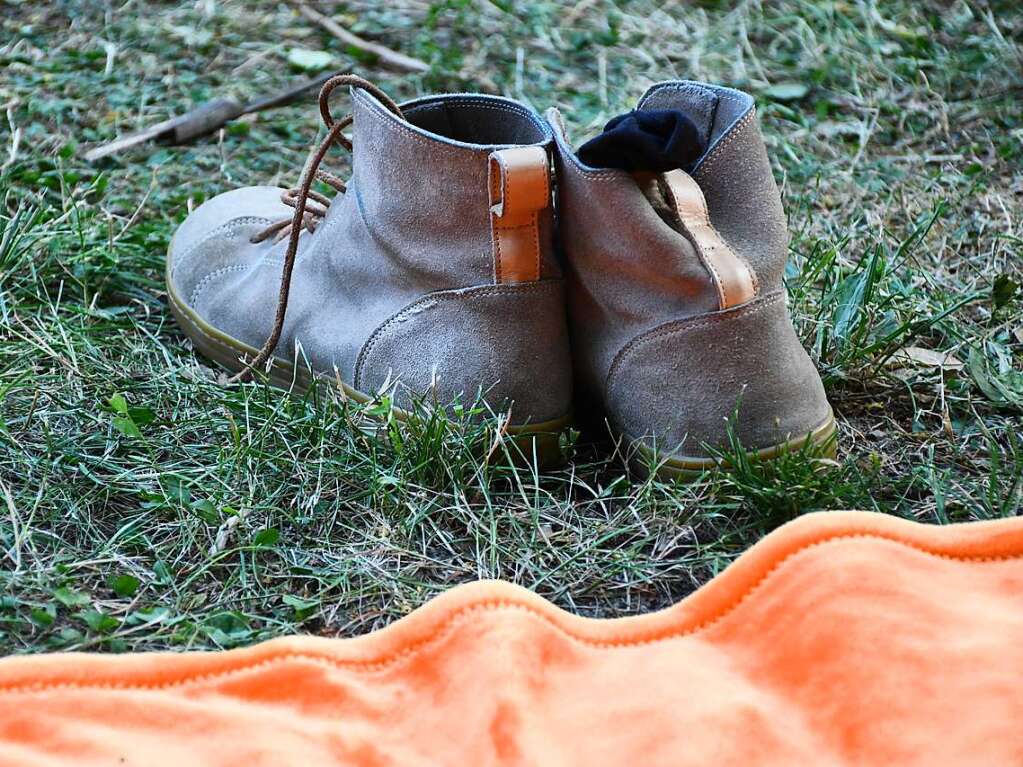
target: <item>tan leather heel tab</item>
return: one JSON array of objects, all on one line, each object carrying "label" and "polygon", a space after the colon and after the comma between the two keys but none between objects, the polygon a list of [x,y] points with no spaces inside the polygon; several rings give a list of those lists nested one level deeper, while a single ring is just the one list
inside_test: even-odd
[{"label": "tan leather heel tab", "polygon": [[718,291],[720,309],[727,309],[751,301],[757,295],[757,279],[749,264],[729,246],[711,223],[705,198],[697,182],[683,170],[672,170],[663,175],[669,198],[667,202],[673,207],[683,228],[709,271]]},{"label": "tan leather heel tab", "polygon": [[530,146],[497,150],[490,154],[489,173],[489,186],[491,219],[496,283],[514,283],[539,280],[541,251],[539,224],[539,213],[550,206],[550,169],[547,153],[543,148]]}]

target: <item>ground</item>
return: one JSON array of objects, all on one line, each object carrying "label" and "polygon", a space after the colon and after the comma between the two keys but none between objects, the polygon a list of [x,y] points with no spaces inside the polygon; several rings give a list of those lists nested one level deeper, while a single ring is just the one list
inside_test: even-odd
[{"label": "ground", "polygon": [[[345,636],[383,626],[456,583],[490,576],[509,579],[585,616],[626,615],[665,606],[695,589],[777,524],[809,511],[863,508],[939,525],[1022,513],[1023,310],[1023,8],[1014,0],[868,2],[785,0],[740,3],[584,0],[574,4],[408,0],[316,4],[357,34],[430,63],[428,74],[402,74],[339,42],[280,2],[0,2],[0,603],[0,652],[230,647],[296,631]],[[236,123],[190,146],[142,148],[90,166],[83,151],[220,94],[252,98],[293,82],[318,66],[356,70],[401,99],[438,91],[480,90],[511,95],[542,109],[559,104],[578,140],[591,134],[659,79],[682,77],[730,84],[754,93],[793,234],[788,286],[799,333],[821,371],[841,429],[837,460],[811,453],[679,485],[630,475],[612,441],[577,434],[567,467],[542,475],[508,466],[501,450],[481,461],[494,427],[459,427],[422,413],[377,441],[352,428],[353,408],[325,386],[305,397],[289,397],[260,383],[227,386],[178,331],[167,308],[162,268],[168,238],[192,206],[227,188],[252,183],[294,184],[310,147],[322,136],[313,98]],[[348,160],[336,152],[328,162],[343,175]]]}]

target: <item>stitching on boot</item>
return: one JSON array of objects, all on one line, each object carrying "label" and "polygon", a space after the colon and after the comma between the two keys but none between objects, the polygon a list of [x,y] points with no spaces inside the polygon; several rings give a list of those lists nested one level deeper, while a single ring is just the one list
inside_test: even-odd
[{"label": "stitching on boot", "polygon": [[570,145],[564,140],[562,136],[556,133],[555,140],[559,149],[559,154],[563,158],[562,163],[570,167],[578,176],[597,182],[605,182],[618,181],[630,178],[625,171],[600,169],[591,169],[581,164]]},{"label": "stitching on boot", "polygon": [[417,104],[405,112],[408,114],[413,113],[418,109],[428,106],[447,105],[470,106],[491,109],[498,109],[517,114],[530,120],[549,140],[551,133],[549,124],[537,113],[522,105],[485,96],[480,97],[469,94],[441,94],[428,104]]},{"label": "stitching on boot", "polygon": [[502,272],[501,265],[503,261],[503,257],[501,247],[501,239],[497,231],[492,227],[491,234],[495,252],[494,264],[495,284],[502,284]]},{"label": "stitching on boot", "polygon": [[535,268],[535,274],[539,280],[542,271],[542,267],[541,262],[542,258],[541,253],[540,230],[539,212],[534,212],[531,227],[533,228],[534,238]]},{"label": "stitching on boot", "polygon": [[534,225],[531,223],[524,224],[510,227],[501,227],[506,231],[511,231],[528,228],[532,227]]},{"label": "stitching on boot", "polygon": [[189,299],[189,305],[195,307],[197,300],[208,285],[219,276],[247,268],[248,264],[237,264],[229,266],[223,267],[205,275],[195,287]]},{"label": "stitching on boot", "polygon": [[[376,124],[387,127],[389,130],[401,133],[428,147],[433,151],[438,151],[452,156],[470,154],[478,154],[487,150],[490,145],[484,144],[469,146],[461,146],[448,143],[449,139],[439,136],[435,138],[421,134],[402,123],[388,119],[383,115],[379,114],[379,110],[371,103],[357,95],[354,98],[362,103],[364,107],[370,110],[377,119]],[[528,144],[521,144],[521,146],[547,146],[551,139],[544,130],[544,140]],[[482,106],[481,108],[492,109],[504,111],[513,111],[494,106]],[[540,128],[539,124],[534,126]]]},{"label": "stitching on boot", "polygon": [[693,173],[694,178],[701,177],[708,168],[712,166],[715,161],[719,159],[724,149],[733,143],[739,135],[752,123],[756,113],[756,109],[751,109],[732,129],[723,141],[719,141],[714,148],[700,163]]},{"label": "stitching on boot", "polygon": [[604,386],[604,398],[608,399],[613,388],[614,380],[627,357],[647,344],[666,336],[680,334],[715,325],[721,322],[753,315],[776,305],[779,301],[784,302],[785,293],[782,289],[760,299],[756,302],[742,305],[736,308],[714,313],[681,320],[670,321],[641,334],[626,344],[615,356],[609,369]]},{"label": "stitching on boot", "polygon": [[363,370],[368,359],[378,342],[387,331],[421,306],[426,304],[463,299],[473,301],[494,295],[531,293],[551,290],[562,286],[562,280],[543,280],[533,283],[519,283],[512,285],[499,285],[465,289],[459,289],[429,294],[420,298],[401,309],[376,328],[364,344],[357,357],[353,379],[353,387],[361,390]]},{"label": "stitching on boot", "polygon": [[375,119],[375,124],[383,126],[394,132],[403,134],[428,147],[432,150],[452,155],[463,154],[465,150],[460,147],[449,145],[439,141],[435,141],[414,131],[403,124],[386,118],[373,103],[356,91],[352,100],[357,102],[372,113]]},{"label": "stitching on boot", "polygon": [[743,263],[749,272],[752,281],[755,297],[760,296],[760,284],[758,275],[749,260],[724,237],[714,225],[711,219],[708,207],[708,213],[707,222],[714,234],[725,243],[739,261]]},{"label": "stitching on boot", "polygon": [[447,105],[458,106],[470,106],[483,109],[497,110],[518,115],[527,119],[549,140],[550,136],[550,126],[546,123],[534,113],[527,109],[510,104],[479,101],[471,99],[461,99],[442,102]]},{"label": "stitching on boot", "polygon": [[[547,165],[547,171],[544,175],[544,194],[545,206],[543,211],[550,211],[552,215],[554,210],[553,193],[551,186],[551,181],[554,170],[550,148],[545,146],[545,161]],[[542,266],[543,260],[542,246],[540,233],[541,227],[541,211],[536,211],[534,215],[532,224],[534,228],[536,263],[535,262],[535,273],[540,280],[543,270]],[[549,256],[554,256],[553,238],[550,242]],[[545,123],[549,133],[551,127]]]},{"label": "stitching on boot", "polygon": [[[710,252],[705,254],[699,242],[691,232],[688,226],[677,212],[680,206],[679,199],[673,187],[669,183],[664,183],[665,191],[676,211],[676,217],[693,239],[692,245],[697,257],[704,267],[712,273],[714,284],[719,294],[721,304],[727,306],[731,303],[729,299],[728,288],[719,271],[711,255],[717,248],[712,243],[707,246]],[[713,225],[710,218],[709,209],[704,199],[701,217],[710,229],[736,257],[741,259],[730,244],[723,238]],[[756,294],[756,279],[749,268],[753,281]]]},{"label": "stitching on boot", "polygon": [[265,217],[250,216],[233,219],[213,229],[179,256],[173,258],[173,263],[171,269],[172,276],[176,275],[183,264],[188,262],[200,248],[215,238],[224,234],[233,235],[240,229],[246,226],[258,224],[268,225],[273,222]]},{"label": "stitching on boot", "polygon": [[267,265],[275,265],[282,266],[283,262],[281,258],[277,257],[269,257],[250,263],[236,264],[220,268],[209,273],[203,277],[193,290],[189,299],[189,305],[194,308],[201,294],[215,279],[223,274],[246,269],[259,267]]},{"label": "stitching on boot", "polygon": [[570,168],[578,176],[594,182],[620,182],[628,179],[631,183],[631,177],[626,171],[611,169],[596,169],[587,167],[580,162],[573,149],[559,132],[555,130],[555,142],[559,150],[558,154],[562,159],[562,163]]},{"label": "stitching on boot", "polygon": [[697,92],[702,89],[711,91],[717,97],[737,104],[744,105],[748,102],[734,94],[727,92],[721,92],[712,86],[693,83],[683,83],[667,82],[659,85],[655,85],[649,93],[642,99],[641,106],[647,102],[652,96],[663,91],[686,92]]},{"label": "stitching on boot", "polygon": [[[477,154],[485,150],[488,145],[461,146],[448,143],[449,139],[439,136],[435,138],[421,134],[404,124],[387,118],[375,105],[364,96],[357,92],[353,96],[353,100],[358,101],[362,106],[370,111],[376,119],[376,124],[385,126],[389,129],[406,135],[434,151],[439,151],[446,154],[454,155]],[[521,114],[530,118],[534,124],[544,136],[543,140],[520,146],[547,146],[550,142],[550,127],[542,125],[533,117],[526,112]],[[481,105],[467,100],[464,104],[489,109],[511,112],[516,110],[496,105]]]},{"label": "stitching on boot", "polygon": [[[718,239],[722,241],[733,256],[739,260],[750,274],[750,279],[753,283],[753,293],[754,299],[760,295],[760,279],[752,265],[747,258],[740,253],[716,227],[710,216],[710,208],[705,206],[703,213],[704,222]],[[721,276],[714,265],[713,261],[708,261],[700,251],[699,247],[695,248],[697,255],[707,268],[714,272],[714,280],[717,284],[721,292],[721,298],[728,304],[727,290],[721,280]]]},{"label": "stitching on boot", "polygon": [[503,256],[501,248],[501,239],[497,231],[492,227],[491,233],[495,251],[494,265],[495,283],[500,284],[503,282],[502,277],[502,270],[501,266],[503,261]]}]

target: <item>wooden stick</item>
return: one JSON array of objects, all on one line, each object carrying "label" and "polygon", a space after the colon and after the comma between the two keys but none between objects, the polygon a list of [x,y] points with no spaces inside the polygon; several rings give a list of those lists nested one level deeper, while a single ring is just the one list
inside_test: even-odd
[{"label": "wooden stick", "polygon": [[344,43],[376,56],[384,63],[398,68],[416,72],[427,72],[431,68],[428,64],[419,59],[392,50],[384,46],[364,39],[345,29],[332,19],[302,3],[298,2],[293,4],[297,11],[307,19],[321,26],[333,36]]},{"label": "wooden stick", "polygon": [[253,101],[245,105],[244,110],[246,114],[287,105],[314,88],[319,88],[330,78],[341,73],[337,71],[328,71],[306,80],[291,88],[264,98]]},{"label": "wooden stick", "polygon": [[243,105],[231,99],[220,98],[200,105],[186,113],[161,122],[142,131],[93,148],[84,155],[86,161],[93,162],[109,155],[124,151],[134,146],[154,140],[164,140],[176,143],[183,143],[215,131],[242,115],[273,108],[290,103],[308,91],[319,87],[338,72],[325,72],[285,90]]}]

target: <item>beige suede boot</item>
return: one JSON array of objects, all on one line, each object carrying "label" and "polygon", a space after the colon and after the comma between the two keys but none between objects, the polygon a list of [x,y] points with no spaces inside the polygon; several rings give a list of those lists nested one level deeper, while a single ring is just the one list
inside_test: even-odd
[{"label": "beige suede boot", "polygon": [[666,82],[651,87],[637,109],[681,110],[695,125],[706,151],[689,167],[652,175],[589,167],[581,162],[565,134],[557,109],[547,114],[555,129],[560,235],[567,264],[569,318],[577,387],[583,397],[603,410],[612,428],[663,474],[689,476],[716,465],[718,452],[730,448],[728,422],[734,417],[733,435],[756,457],[765,458],[831,437],[835,423],[818,374],[796,336],[787,311],[783,277],[788,241],[786,222],[750,96],[731,89],[691,82]]},{"label": "beige suede boot", "polygon": [[[355,400],[367,400],[384,389],[404,409],[417,397],[443,405],[473,402],[480,390],[494,413],[510,412],[509,431],[528,454],[539,453],[541,466],[559,461],[558,434],[568,425],[571,402],[570,366],[561,275],[552,253],[552,218],[549,156],[552,138],[548,125],[527,107],[506,98],[461,94],[422,98],[399,106],[365,80],[345,74],[326,83],[319,104],[329,132],[312,159],[297,190],[253,186],[226,192],[204,203],[185,220],[171,241],[166,268],[170,305],[183,330],[203,353],[234,371],[267,370],[273,383],[303,387],[315,375],[335,381]],[[346,183],[317,169],[332,144],[354,149],[352,178]],[[354,115],[337,123],[331,116],[327,97],[338,86],[349,86]],[[317,177],[341,193],[332,200],[310,189]],[[352,124],[352,142],[342,133]]]}]

